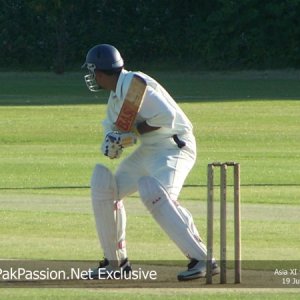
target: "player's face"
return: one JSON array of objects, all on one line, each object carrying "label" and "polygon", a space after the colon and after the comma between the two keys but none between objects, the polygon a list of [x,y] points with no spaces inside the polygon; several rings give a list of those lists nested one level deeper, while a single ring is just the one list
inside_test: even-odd
[{"label": "player's face", "polygon": [[95,70],[95,79],[98,85],[105,89],[104,77],[102,72]]},{"label": "player's face", "polygon": [[110,91],[113,90],[112,81],[112,79],[113,77],[106,74],[98,70],[95,70],[95,78],[96,82],[102,89]]}]

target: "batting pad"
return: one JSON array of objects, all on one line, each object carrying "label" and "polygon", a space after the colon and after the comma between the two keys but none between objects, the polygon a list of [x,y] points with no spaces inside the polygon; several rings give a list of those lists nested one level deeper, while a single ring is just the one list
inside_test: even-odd
[{"label": "batting pad", "polygon": [[109,169],[99,164],[95,166],[91,181],[91,195],[95,219],[98,236],[104,252],[104,256],[109,260],[112,265],[119,265],[121,261],[128,257],[127,256],[125,245],[126,214],[122,199],[117,201],[117,188],[114,176]]},{"label": "batting pad", "polygon": [[200,261],[206,260],[207,249],[200,239],[198,232],[194,224],[191,214],[184,208],[178,205],[175,201],[171,200],[167,192],[164,188],[154,177],[144,176],[138,181],[140,195],[143,202],[154,218],[161,227],[175,243],[186,257],[196,259]]}]

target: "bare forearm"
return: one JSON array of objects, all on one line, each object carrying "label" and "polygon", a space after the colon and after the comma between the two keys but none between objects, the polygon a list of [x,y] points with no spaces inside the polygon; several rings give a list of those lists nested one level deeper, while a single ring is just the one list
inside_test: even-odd
[{"label": "bare forearm", "polygon": [[146,133],[154,131],[159,129],[161,127],[155,127],[148,125],[146,121],[139,123],[136,128],[139,134],[141,134],[141,135]]}]

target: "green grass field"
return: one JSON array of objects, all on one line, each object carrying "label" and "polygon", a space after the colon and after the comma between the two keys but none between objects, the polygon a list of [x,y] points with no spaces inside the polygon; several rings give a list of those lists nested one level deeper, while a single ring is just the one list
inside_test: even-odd
[{"label": "green grass field", "polygon": [[[1,239],[0,258],[5,259],[97,260],[102,258],[95,230],[89,195],[89,181],[93,166],[99,162],[114,170],[120,161],[107,159],[100,154],[99,147],[102,137],[101,121],[105,114],[106,92],[91,94],[85,86],[81,74],[75,73],[58,76],[48,73],[0,73],[0,167]],[[181,198],[183,205],[190,209],[204,239],[206,238],[206,164],[213,161],[237,161],[241,163],[242,225],[242,258],[247,261],[246,268],[251,269],[251,261],[300,261],[299,242],[300,148],[300,89],[298,72],[274,72],[205,73],[157,73],[151,74],[165,85],[192,121],[198,145],[198,160],[182,191]],[[297,299],[296,289],[249,289],[243,281],[242,288],[210,289],[197,288],[189,289],[43,289],[0,289],[0,299],[93,299],[100,298],[169,299],[213,299],[219,296],[225,299],[271,299],[275,298]],[[134,194],[125,201],[128,216],[127,237],[128,252],[131,260],[183,260],[182,255],[161,231],[138,199],[138,195]],[[233,236],[231,207],[229,210],[228,236],[231,241]],[[233,248],[229,245],[229,258],[233,257]],[[123,156],[133,150],[127,149]]]}]

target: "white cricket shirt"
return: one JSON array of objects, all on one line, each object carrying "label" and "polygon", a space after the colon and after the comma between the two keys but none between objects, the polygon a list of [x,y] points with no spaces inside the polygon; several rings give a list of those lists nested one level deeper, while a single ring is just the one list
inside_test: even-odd
[{"label": "white cricket shirt", "polygon": [[122,69],[117,83],[116,92],[111,92],[108,100],[107,109],[107,116],[103,123],[105,134],[116,129],[114,125],[117,119],[133,76],[135,74],[145,79],[147,86],[144,99],[136,119],[136,124],[146,121],[148,125],[155,127],[161,127],[160,129],[141,135],[140,140],[142,144],[161,144],[164,139],[169,138],[176,134],[180,136],[184,135],[188,133],[192,133],[193,128],[191,123],[187,117],[175,101],[163,87],[159,83],[149,76],[141,72],[130,72]]}]

